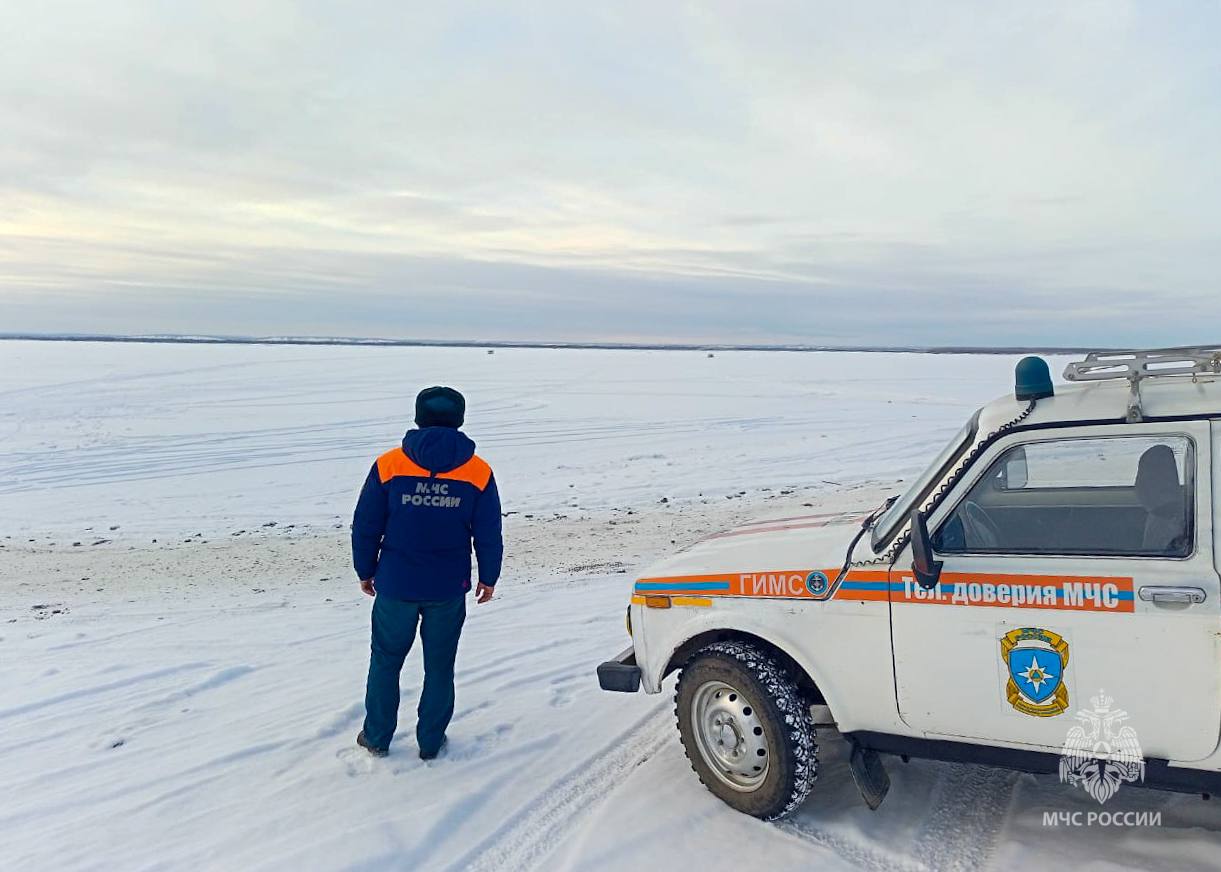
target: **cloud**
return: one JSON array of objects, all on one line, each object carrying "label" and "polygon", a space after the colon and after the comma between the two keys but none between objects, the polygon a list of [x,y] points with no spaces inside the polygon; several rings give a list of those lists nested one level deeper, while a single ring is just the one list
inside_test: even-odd
[{"label": "cloud", "polygon": [[51,1],[0,16],[0,330],[273,333],[560,339],[619,338],[936,343],[1191,341],[1219,313],[1221,177],[1214,155],[1221,128],[1221,80],[1210,43],[1221,9],[1199,6],[1179,16],[1128,4],[1027,4],[1001,11],[966,4],[927,9],[808,3],[496,7],[378,2],[344,4],[218,2],[199,7],[126,1],[106,6]]}]

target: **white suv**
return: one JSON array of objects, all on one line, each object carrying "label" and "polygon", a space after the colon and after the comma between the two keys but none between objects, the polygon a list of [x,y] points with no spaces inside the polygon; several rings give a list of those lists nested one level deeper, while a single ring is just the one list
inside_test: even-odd
[{"label": "white suv", "polygon": [[[851,769],[870,807],[879,805],[890,786],[878,752],[1004,766],[1035,772],[1062,772],[1074,757],[1098,751],[1101,765],[1149,786],[1204,793],[1221,791],[1221,584],[1216,516],[1221,506],[1221,348],[1091,354],[1064,373],[1073,384],[1054,388],[1045,361],[1033,356],[1018,363],[1016,391],[979,410],[905,494],[888,500],[866,517],[835,513],[757,523],[712,536],[658,564],[636,581],[628,612],[632,647],[597,669],[604,690],[660,692],[664,677],[677,670],[676,709],[681,742],[701,782],[735,808],[768,820],[790,813],[807,797],[817,772],[813,705],[824,705],[851,749]],[[1079,713],[1093,699],[1094,728]]]}]

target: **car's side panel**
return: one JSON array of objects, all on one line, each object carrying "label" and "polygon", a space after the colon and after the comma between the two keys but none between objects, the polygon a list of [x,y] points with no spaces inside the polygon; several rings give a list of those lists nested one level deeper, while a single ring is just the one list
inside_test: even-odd
[{"label": "car's side panel", "polygon": [[[634,585],[633,626],[637,663],[642,667],[642,687],[648,692],[658,693],[667,667],[676,650],[693,637],[713,630],[757,635],[791,656],[819,687],[836,717],[868,729],[885,730],[901,729],[894,700],[885,569],[878,567],[871,572],[854,572],[838,588],[831,583],[864,514],[858,509],[835,510],[831,507],[806,515],[752,523],[711,536],[651,567]],[[671,608],[649,608],[642,603],[647,595],[663,597]]]},{"label": "car's side panel", "polygon": [[635,636],[646,643],[643,653],[637,648],[637,660],[642,669],[642,685],[648,692],[658,692],[671,655],[688,640],[704,632],[722,630],[758,636],[787,653],[805,670],[821,691],[840,728],[906,733],[894,703],[888,608],[887,602],[825,601],[725,597],[705,606],[676,606],[666,609],[641,608]]}]

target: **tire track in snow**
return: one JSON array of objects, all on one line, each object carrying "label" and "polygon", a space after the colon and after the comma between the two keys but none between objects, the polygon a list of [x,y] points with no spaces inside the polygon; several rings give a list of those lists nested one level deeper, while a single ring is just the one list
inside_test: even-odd
[{"label": "tire track in snow", "polygon": [[792,821],[783,821],[774,825],[779,831],[802,842],[830,851],[836,856],[850,862],[866,872],[927,872],[927,867],[914,861],[906,860],[872,844],[859,841],[851,836],[824,829],[800,825]]},{"label": "tire track in snow", "polygon": [[968,872],[987,868],[1014,797],[1015,786],[1020,773],[995,768],[950,764],[942,764],[950,768],[939,785],[938,796],[925,818],[927,824],[915,847],[915,856],[931,870],[962,870]]},{"label": "tire track in snow", "polygon": [[918,834],[911,841],[911,856],[898,855],[874,842],[861,841],[851,835],[792,821],[779,824],[778,829],[802,841],[828,849],[867,872],[973,872],[987,868],[1014,795],[1014,789],[1019,773],[990,768],[946,763],[931,763],[941,769],[935,791],[922,818]]},{"label": "tire track in snow", "polygon": [[446,868],[452,872],[493,872],[506,869],[523,870],[535,868],[552,853],[578,820],[588,814],[598,802],[604,799],[611,788],[623,780],[624,774],[647,761],[670,739],[672,727],[668,717],[669,701],[659,703],[646,715],[591,757],[548,786],[516,813],[510,822],[491,834],[471,851]]}]

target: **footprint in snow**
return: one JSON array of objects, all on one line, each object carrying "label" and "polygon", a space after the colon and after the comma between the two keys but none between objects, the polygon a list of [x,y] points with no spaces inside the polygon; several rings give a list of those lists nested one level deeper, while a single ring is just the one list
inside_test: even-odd
[{"label": "footprint in snow", "polygon": [[[513,730],[513,724],[499,724],[490,731],[477,735],[473,739],[457,735],[451,729],[448,742],[436,759],[428,761],[419,761],[414,744],[411,745],[410,758],[404,763],[394,766],[392,772],[396,775],[409,773],[421,767],[428,768],[447,762],[462,762],[473,759],[483,759],[487,753],[501,744]],[[395,756],[394,747],[391,748],[391,759]]]},{"label": "footprint in snow", "polygon": [[554,708],[561,708],[566,707],[573,702],[573,691],[570,687],[559,686],[553,688],[549,702],[550,706]]},{"label": "footprint in snow", "polygon": [[370,774],[375,769],[375,765],[378,761],[363,749],[354,745],[350,747],[346,747],[337,751],[335,756],[344,767],[349,778],[355,778]]},{"label": "footprint in snow", "polygon": [[461,736],[451,736],[449,742],[440,759],[448,759],[458,761],[481,758],[487,753],[503,743],[513,731],[513,725],[508,723],[497,724],[492,730],[480,734],[471,739],[467,739]]}]

